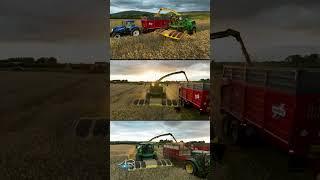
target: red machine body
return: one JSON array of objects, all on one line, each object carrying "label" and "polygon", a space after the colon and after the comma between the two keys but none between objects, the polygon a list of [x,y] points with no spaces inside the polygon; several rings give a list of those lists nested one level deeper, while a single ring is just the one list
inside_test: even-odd
[{"label": "red machine body", "polygon": [[202,112],[209,112],[210,110],[210,100],[209,96],[210,88],[210,83],[207,83],[189,82],[187,83],[182,83],[179,89],[179,96],[180,104],[184,105],[188,104],[193,106],[198,109]]},{"label": "red machine body", "polygon": [[142,28],[142,32],[148,32],[153,31],[157,29],[165,29],[169,28],[169,25],[171,21],[169,20],[171,19],[165,19],[157,17],[152,17],[154,18],[145,18],[141,19]]},{"label": "red machine body", "polygon": [[250,125],[256,128],[269,140],[290,154],[306,157],[320,157],[320,72],[312,70],[282,69],[273,69],[236,66],[225,66],[224,69],[221,90],[221,111],[228,114],[245,126]]}]

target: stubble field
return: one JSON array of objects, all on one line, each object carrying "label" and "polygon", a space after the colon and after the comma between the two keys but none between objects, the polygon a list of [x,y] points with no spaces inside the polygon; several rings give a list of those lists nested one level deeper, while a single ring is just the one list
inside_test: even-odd
[{"label": "stubble field", "polygon": [[104,153],[105,151],[105,137],[93,137],[88,141],[74,135],[74,130],[72,127],[72,122],[80,117],[85,116],[89,117],[93,116],[106,117],[107,107],[107,96],[105,74],[99,74],[95,75],[85,74],[62,73],[46,72],[0,72],[0,81],[2,85],[0,89],[1,96],[0,113],[1,128],[0,135],[0,179],[88,179],[106,177],[106,169]]},{"label": "stubble field", "polygon": [[[200,111],[192,107],[188,108],[181,108],[181,112],[177,112],[173,107],[165,106],[147,106],[149,105],[141,106],[137,106],[133,104],[134,100],[139,99],[145,98],[146,93],[148,85],[127,84],[121,83],[123,84],[110,84],[110,110],[111,120],[204,120],[208,119],[208,115],[204,114],[200,115]],[[167,99],[178,99],[178,84],[170,84],[166,88]]]},{"label": "stubble field", "polygon": [[[137,37],[128,36],[124,36],[119,39],[110,38],[110,42],[112,51],[112,58],[115,59],[209,59],[210,43],[210,20],[208,17],[207,19],[195,20],[197,24],[197,33],[193,35],[186,37],[178,41],[164,37],[155,32],[146,33],[141,35]],[[110,19],[110,29],[117,25],[121,25],[122,20],[116,19]],[[141,27],[141,24],[140,20],[135,20],[135,24]]]}]

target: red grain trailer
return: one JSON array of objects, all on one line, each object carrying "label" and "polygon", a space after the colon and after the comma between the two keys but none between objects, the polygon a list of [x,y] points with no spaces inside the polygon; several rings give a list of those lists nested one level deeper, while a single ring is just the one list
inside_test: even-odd
[{"label": "red grain trailer", "polygon": [[299,157],[304,159],[307,157],[320,157],[320,71],[308,69],[278,68],[269,68],[237,66],[225,66],[223,72],[223,77],[221,89],[221,111],[226,115],[223,121],[223,129],[225,133],[231,135],[235,142],[246,137],[254,132],[258,132],[264,135],[274,144],[286,151],[293,157]]},{"label": "red grain trailer", "polygon": [[210,83],[196,82],[188,82],[186,83],[182,83],[179,88],[179,100],[181,105],[183,106],[187,105],[191,105],[200,110],[200,112],[209,112],[210,110],[210,99],[209,97]]},{"label": "red grain trailer", "polygon": [[142,31],[142,32],[146,33],[147,32],[153,31],[157,29],[165,29],[169,28],[169,25],[171,21],[167,17],[167,19],[162,17],[158,17],[146,18],[146,17],[141,19]]}]

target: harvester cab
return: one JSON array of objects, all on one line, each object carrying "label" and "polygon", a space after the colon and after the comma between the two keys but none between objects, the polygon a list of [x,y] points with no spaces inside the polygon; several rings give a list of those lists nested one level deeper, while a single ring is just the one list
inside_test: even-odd
[{"label": "harvester cab", "polygon": [[163,36],[167,37],[172,39],[179,40],[185,36],[186,35],[191,35],[195,33],[196,33],[197,26],[196,28],[196,22],[193,20],[179,13],[174,10],[166,8],[160,8],[158,13],[154,16],[160,16],[160,12],[163,11],[167,11],[172,14],[171,15],[170,17],[171,23],[170,21],[169,29],[159,29],[157,32]]},{"label": "harvester cab", "polygon": [[177,74],[184,74],[185,78],[188,83],[188,79],[185,72],[183,71],[178,71],[176,72],[170,73],[165,75],[156,81],[151,83],[150,84],[146,92],[145,99],[137,99],[133,101],[134,105],[141,106],[147,105],[156,106],[165,106],[178,107],[179,105],[178,100],[176,99],[168,99],[166,93],[166,89],[165,87],[169,85],[166,83],[160,82],[164,79],[170,76]]},{"label": "harvester cab", "polygon": [[145,160],[148,159],[153,159],[157,160],[158,158],[157,154],[154,147],[154,143],[150,142],[143,142],[145,143],[141,143],[136,146],[136,152],[137,150],[136,156],[136,160],[139,161]]},{"label": "harvester cab", "polygon": [[136,24],[135,26],[134,20],[123,20],[122,23],[122,25],[115,26],[111,31],[110,36],[116,38],[121,38],[119,37],[129,35],[134,36],[139,36],[140,34],[140,29]]}]

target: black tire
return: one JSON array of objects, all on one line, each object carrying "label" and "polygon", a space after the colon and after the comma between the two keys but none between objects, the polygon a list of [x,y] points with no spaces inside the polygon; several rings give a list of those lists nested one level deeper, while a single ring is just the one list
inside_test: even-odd
[{"label": "black tire", "polygon": [[140,30],[138,29],[136,29],[131,32],[131,36],[139,36],[140,34]]},{"label": "black tire", "polygon": [[[197,169],[193,162],[189,161],[187,161],[184,166],[184,168],[188,174],[196,175],[197,173]],[[192,167],[192,171],[190,171],[190,167]]]},{"label": "black tire", "polygon": [[114,33],[113,36],[113,38],[118,39],[120,39],[121,38],[121,34],[119,33]]},{"label": "black tire", "polygon": [[305,158],[299,156],[293,155],[289,155],[288,164],[288,170],[292,172],[303,171],[306,166]]}]

